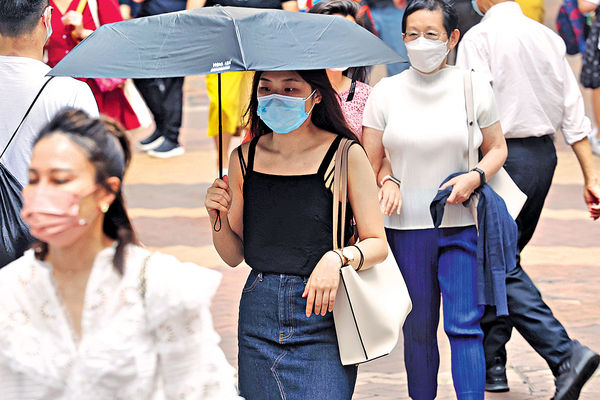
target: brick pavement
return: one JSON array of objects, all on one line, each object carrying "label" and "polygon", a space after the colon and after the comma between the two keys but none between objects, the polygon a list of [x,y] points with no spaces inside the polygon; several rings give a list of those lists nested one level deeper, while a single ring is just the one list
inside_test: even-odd
[{"label": "brick pavement", "polygon": [[[131,213],[142,240],[147,246],[214,269],[223,273],[223,282],[214,300],[213,313],[216,328],[222,336],[222,346],[230,363],[236,364],[237,307],[242,286],[249,270],[247,265],[232,269],[224,265],[211,245],[211,229],[203,205],[205,191],[216,175],[216,156],[211,139],[206,139],[207,103],[202,77],[191,77],[186,80],[186,105],[181,139],[187,152],[183,157],[167,160],[156,160],[138,152],[134,156],[132,166],[126,180],[126,195]],[[597,292],[600,287],[600,224],[586,219],[581,193],[582,180],[575,157],[559,136],[557,141],[559,161],[553,185],[540,223],[531,243],[523,255],[523,264],[543,294],[545,299],[573,338],[577,338],[596,350],[600,350],[600,299]],[[485,398],[496,400],[549,399],[553,393],[553,379],[545,363],[526,343],[516,331],[508,346],[508,372],[511,388],[509,393],[493,395],[489,394]],[[401,344],[390,356],[361,366],[354,399],[408,399]],[[438,399],[454,399],[449,360],[449,345],[440,324],[439,337],[441,358]],[[581,396],[582,400],[600,400],[600,374],[596,373],[586,386]],[[137,132],[133,139],[144,137],[147,132]],[[600,158],[595,158],[596,167],[600,172]]]},{"label": "brick pavement", "polygon": [[[230,362],[236,364],[236,335],[237,305],[248,267],[244,266],[232,269],[224,265],[211,245],[210,226],[203,205],[204,193],[216,174],[216,157],[211,140],[205,137],[207,107],[202,78],[192,77],[186,83],[186,110],[182,137],[187,153],[183,157],[167,160],[154,160],[141,153],[136,153],[127,179],[126,194],[134,221],[145,244],[151,247],[220,271],[223,275],[223,283],[214,301],[213,310],[216,327],[223,339],[223,347]],[[524,264],[557,316],[564,323],[570,334],[596,349],[600,349],[600,300],[597,295],[597,289],[600,285],[600,223],[594,223],[586,219],[581,196],[581,178],[575,158],[567,147],[559,143],[559,165],[540,226],[524,256]],[[516,332],[509,345],[508,375],[511,383],[511,392],[500,395],[488,395],[487,399],[547,399],[553,395],[553,379],[543,360],[541,360]],[[400,345],[390,356],[361,366],[354,399],[407,399],[406,376],[402,360],[402,350]],[[439,399],[454,399],[449,361],[449,345],[441,326],[439,333],[441,357],[439,380]],[[600,377],[597,373],[588,384],[581,397],[585,400],[600,399]],[[145,132],[140,132],[134,138],[144,137]],[[595,160],[600,171],[600,159]]]}]

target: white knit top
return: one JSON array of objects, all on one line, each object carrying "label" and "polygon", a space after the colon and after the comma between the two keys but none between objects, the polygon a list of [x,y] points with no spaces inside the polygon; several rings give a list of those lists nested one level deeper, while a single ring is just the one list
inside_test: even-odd
[{"label": "white knit top", "polygon": [[[373,89],[365,107],[363,125],[383,132],[383,144],[389,155],[394,175],[401,180],[402,207],[400,215],[386,216],[385,227],[404,230],[434,228],[429,206],[443,180],[451,173],[468,170],[467,152],[468,134],[464,92],[464,71],[455,67],[447,67],[432,75],[423,74],[412,68],[392,77],[382,79]],[[474,72],[472,76],[476,119],[474,146],[479,147],[483,139],[480,128],[489,127],[499,120],[492,89],[489,83]],[[447,205],[441,227],[469,226],[475,223],[469,209],[461,205]]]}]

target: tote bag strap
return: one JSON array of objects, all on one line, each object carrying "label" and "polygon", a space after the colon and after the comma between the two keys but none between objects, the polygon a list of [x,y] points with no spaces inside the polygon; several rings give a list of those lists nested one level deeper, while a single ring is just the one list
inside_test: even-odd
[{"label": "tote bag strap", "polygon": [[468,139],[468,166],[467,171],[473,170],[477,162],[477,153],[474,147],[474,123],[475,117],[472,84],[472,74],[470,70],[464,73],[464,85],[465,103],[467,115]]},{"label": "tote bag strap", "polygon": [[42,86],[36,95],[20,122],[8,141],[1,154],[0,155],[0,159],[2,158],[8,148],[18,132],[37,101],[45,88],[48,84],[54,77],[48,78]]},{"label": "tote bag strap", "polygon": [[334,169],[333,196],[333,249],[340,249],[343,245],[345,236],[345,218],[347,206],[347,193],[348,171],[348,152],[353,142],[348,139],[344,138],[340,141],[336,155]]}]

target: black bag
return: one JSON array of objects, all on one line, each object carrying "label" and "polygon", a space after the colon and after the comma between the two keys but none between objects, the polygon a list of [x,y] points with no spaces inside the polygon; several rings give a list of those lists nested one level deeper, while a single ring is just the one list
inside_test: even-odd
[{"label": "black bag", "polygon": [[21,219],[20,214],[23,204],[21,192],[23,188],[20,183],[1,161],[2,157],[5,153],[25,120],[44,89],[53,77],[49,77],[39,91],[16,129],[7,143],[0,156],[0,229],[1,233],[0,244],[0,268],[19,258],[23,253],[35,240],[30,234],[27,226]]}]

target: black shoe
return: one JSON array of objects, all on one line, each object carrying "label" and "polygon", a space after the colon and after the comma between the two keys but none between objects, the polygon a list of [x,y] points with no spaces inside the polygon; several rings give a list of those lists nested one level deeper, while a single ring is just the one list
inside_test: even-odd
[{"label": "black shoe", "polygon": [[486,381],[485,390],[489,392],[505,392],[509,391],[509,388],[506,375],[506,369],[504,363],[500,357],[496,357],[494,360],[494,364],[486,370]]},{"label": "black shoe", "polygon": [[151,135],[140,141],[139,141],[138,145],[142,150],[147,151],[152,150],[158,147],[163,143],[164,139],[164,138],[158,130],[155,130]]},{"label": "black shoe", "polygon": [[558,369],[558,374],[556,378],[556,392],[552,400],[574,400],[578,399],[583,386],[591,377],[597,368],[600,362],[600,356],[589,348],[574,340],[570,352],[569,358],[562,362]]}]

